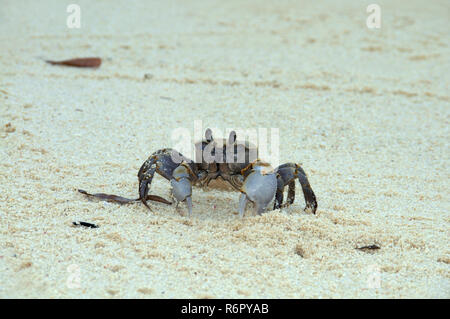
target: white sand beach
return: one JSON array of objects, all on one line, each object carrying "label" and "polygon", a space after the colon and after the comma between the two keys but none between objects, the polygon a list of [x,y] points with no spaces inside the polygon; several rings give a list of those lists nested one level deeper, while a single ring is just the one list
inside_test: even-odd
[{"label": "white sand beach", "polygon": [[[448,1],[377,1],[381,9],[381,29],[369,29],[366,25],[368,1],[98,1],[76,0],[81,9],[81,28],[68,29],[65,1],[1,1],[0,9],[0,298],[450,298],[450,186],[450,134],[449,57],[450,5]],[[239,192],[194,188],[192,219],[173,207],[151,201],[152,212],[141,203],[125,205],[89,200],[76,189],[138,197],[137,171],[148,156],[160,148],[172,147],[171,133],[181,126],[193,131],[195,120],[201,120],[204,128],[278,128],[280,133],[280,162],[301,162],[319,202],[316,216],[304,211],[304,198],[298,181],[295,204],[257,217],[250,209],[242,220],[237,213]],[[98,56],[104,61],[98,70],[49,65],[43,61]],[[151,193],[169,198],[170,183],[158,175],[151,184]],[[72,227],[73,220],[98,224],[99,228]],[[364,251],[354,248],[377,244],[381,249]]]}]

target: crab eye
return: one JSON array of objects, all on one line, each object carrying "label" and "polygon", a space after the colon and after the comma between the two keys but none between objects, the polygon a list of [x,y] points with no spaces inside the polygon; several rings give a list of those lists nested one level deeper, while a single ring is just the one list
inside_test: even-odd
[{"label": "crab eye", "polygon": [[212,141],[213,140],[212,131],[210,128],[208,128],[205,133],[205,136],[206,140],[208,143]]},{"label": "crab eye", "polygon": [[228,142],[230,145],[235,143],[237,136],[236,138],[236,133],[235,131],[231,131],[230,133]]}]

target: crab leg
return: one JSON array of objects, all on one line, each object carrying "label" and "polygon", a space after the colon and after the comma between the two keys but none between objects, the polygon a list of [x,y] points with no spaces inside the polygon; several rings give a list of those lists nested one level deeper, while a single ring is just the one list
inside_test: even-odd
[{"label": "crab leg", "polygon": [[241,218],[243,218],[246,206],[248,201],[247,196],[245,193],[241,193],[239,200],[239,214]]},{"label": "crab leg", "polygon": [[297,177],[302,187],[302,188],[306,203],[305,210],[311,210],[314,215],[318,207],[316,198],[314,193],[310,185],[306,174],[299,164],[291,163],[287,163],[279,166],[276,170],[278,174],[277,180],[277,184],[276,199],[274,205],[274,209],[281,208],[282,206],[284,187],[288,185],[288,193],[286,206],[287,206],[293,203],[295,198],[295,180]]}]

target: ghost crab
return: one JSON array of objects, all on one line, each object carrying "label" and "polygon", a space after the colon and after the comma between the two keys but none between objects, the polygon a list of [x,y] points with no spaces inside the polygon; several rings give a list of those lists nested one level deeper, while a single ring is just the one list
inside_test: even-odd
[{"label": "ghost crab", "polygon": [[[195,162],[173,149],[167,148],[161,149],[153,153],[143,164],[138,172],[139,186],[139,198],[147,208],[151,209],[147,202],[148,194],[155,172],[171,182],[172,194],[177,204],[185,201],[190,216],[192,212],[192,186],[207,187],[211,181],[219,178],[228,183],[236,190],[241,192],[239,202],[239,215],[243,217],[247,202],[250,201],[254,203],[258,214],[262,214],[275,197],[273,209],[279,208],[293,204],[295,197],[295,179],[298,179],[302,188],[306,204],[305,210],[308,210],[315,214],[317,207],[316,197],[310,185],[305,172],[298,164],[288,163],[281,165],[275,169],[271,168],[269,164],[258,159],[258,149],[248,142],[237,142],[235,130],[231,132],[228,139],[214,139],[210,128],[205,131],[205,138],[195,144],[196,160]],[[287,203],[283,205],[283,194],[286,186],[288,187]]]},{"label": "ghost crab", "polygon": [[[173,149],[167,148],[161,149],[153,153],[142,165],[138,172],[139,186],[139,199],[130,199],[115,195],[110,195],[102,193],[90,194],[79,188],[79,192],[88,196],[122,204],[140,201],[149,209],[151,209],[147,201],[151,200],[169,204],[173,204],[160,196],[148,194],[155,172],[171,182],[172,190],[172,196],[177,205],[181,202],[185,202],[188,208],[189,217],[192,213],[192,186],[207,187],[212,180],[221,179],[233,188],[241,193],[239,201],[239,213],[242,218],[248,201],[255,203],[258,215],[265,212],[269,204],[274,200],[273,209],[284,207],[293,203],[295,198],[295,180],[298,179],[302,188],[306,204],[305,211],[310,211],[315,214],[317,207],[316,198],[307,178],[306,174],[299,164],[293,163],[285,163],[274,169],[269,164],[258,159],[258,149],[250,143],[237,141],[235,131],[231,132],[228,139],[214,139],[211,129],[207,129],[203,140],[195,144],[196,158],[195,162]],[[286,204],[282,204],[285,186],[289,186]]]}]

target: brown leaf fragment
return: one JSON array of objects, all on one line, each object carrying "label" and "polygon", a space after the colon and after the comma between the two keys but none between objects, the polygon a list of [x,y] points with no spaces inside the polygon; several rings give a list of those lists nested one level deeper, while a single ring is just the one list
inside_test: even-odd
[{"label": "brown leaf fragment", "polygon": [[90,194],[84,190],[80,189],[78,189],[79,192],[83,194],[89,196],[87,197],[92,197],[96,198],[110,202],[115,202],[120,204],[124,204],[137,201],[135,200],[137,199],[130,199],[123,197],[115,195],[111,195],[103,193]]},{"label": "brown leaf fragment", "polygon": [[[121,204],[125,204],[133,202],[140,201],[140,198],[135,199],[131,199],[116,195],[114,195],[102,193],[91,194],[82,189],[78,189],[79,192],[89,197],[92,197],[107,201],[109,202],[113,202]],[[160,202],[169,205],[173,204],[171,202],[159,196],[155,195],[147,195],[146,199],[149,200]]]},{"label": "brown leaf fragment", "polygon": [[58,61],[46,60],[47,63],[54,65],[61,65],[74,67],[91,68],[96,68],[100,66],[102,62],[101,58],[93,57],[91,58],[77,58],[68,60]]},{"label": "brown leaf fragment", "polygon": [[171,202],[167,200],[162,197],[155,195],[147,195],[146,200],[150,200],[159,202],[169,205],[173,204]]}]

